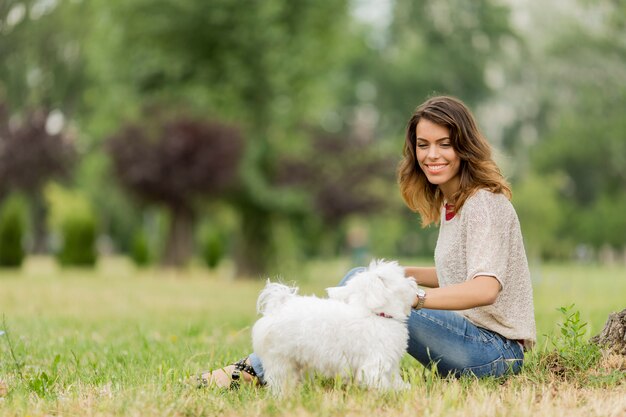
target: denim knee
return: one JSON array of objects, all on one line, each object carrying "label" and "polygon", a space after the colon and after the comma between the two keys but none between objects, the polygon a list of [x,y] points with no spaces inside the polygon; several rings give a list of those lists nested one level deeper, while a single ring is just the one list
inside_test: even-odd
[{"label": "denim knee", "polygon": [[472,375],[480,378],[490,376],[498,378],[508,375],[517,374],[521,371],[524,359],[524,355],[523,350],[516,341],[506,339],[498,335],[499,340],[496,340],[496,348],[500,351],[501,355],[491,362],[483,365],[471,367],[461,370],[460,375]]},{"label": "denim knee", "polygon": [[460,314],[451,311],[422,309],[413,312],[408,320],[409,335],[408,352],[420,362],[426,366],[435,366],[442,376],[451,374],[457,376],[469,374],[479,377],[489,376],[498,377],[511,373],[518,373],[521,368],[524,356],[520,345],[515,341],[507,339],[495,332],[476,326]]}]

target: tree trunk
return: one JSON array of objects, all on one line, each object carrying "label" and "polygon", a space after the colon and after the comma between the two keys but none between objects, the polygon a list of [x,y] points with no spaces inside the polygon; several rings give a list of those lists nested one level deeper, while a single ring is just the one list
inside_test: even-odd
[{"label": "tree trunk", "polygon": [[32,226],[32,242],[28,252],[35,254],[46,254],[48,251],[47,239],[48,237],[46,219],[48,210],[42,194],[38,189],[28,194],[31,207],[30,206]]},{"label": "tree trunk", "polygon": [[185,266],[189,261],[193,255],[194,241],[193,237],[194,215],[192,208],[182,205],[170,206],[170,222],[168,235],[166,243],[165,252],[161,263],[165,266],[181,268]]},{"label": "tree trunk", "polygon": [[257,206],[250,202],[244,203],[238,205],[241,215],[241,232],[236,247],[235,254],[236,276],[248,278],[259,278],[267,272],[275,259],[275,253],[274,243],[272,239],[272,224],[271,213],[265,209]]},{"label": "tree trunk", "polygon": [[591,341],[612,353],[626,356],[626,308],[620,312],[610,314],[604,328],[601,333],[593,337]]}]

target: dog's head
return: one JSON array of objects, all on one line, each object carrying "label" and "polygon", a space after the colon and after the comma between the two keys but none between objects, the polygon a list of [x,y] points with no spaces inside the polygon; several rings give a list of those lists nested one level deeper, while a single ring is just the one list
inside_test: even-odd
[{"label": "dog's head", "polygon": [[330,298],[350,304],[361,306],[375,313],[383,313],[394,318],[405,319],[410,313],[417,286],[414,280],[405,277],[404,268],[394,261],[372,261],[367,269],[354,275],[344,286],[327,288],[327,292]]}]

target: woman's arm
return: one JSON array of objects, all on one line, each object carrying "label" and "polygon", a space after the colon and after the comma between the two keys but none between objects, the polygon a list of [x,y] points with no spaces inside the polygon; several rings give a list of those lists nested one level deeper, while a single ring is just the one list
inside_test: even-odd
[{"label": "woman's arm", "polygon": [[405,267],[405,274],[407,277],[411,277],[416,281],[418,285],[431,288],[437,288],[439,285],[435,267]]},{"label": "woman's arm", "polygon": [[[425,302],[422,308],[453,310],[461,310],[494,304],[501,289],[499,281],[495,277],[489,276],[478,276],[468,281],[441,288],[437,288],[427,289]],[[416,295],[413,306],[417,305],[418,300]]]}]

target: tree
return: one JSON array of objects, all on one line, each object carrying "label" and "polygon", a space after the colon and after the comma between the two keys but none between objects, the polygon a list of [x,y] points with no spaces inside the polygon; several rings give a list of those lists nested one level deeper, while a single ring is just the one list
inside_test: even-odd
[{"label": "tree", "polygon": [[585,12],[585,16],[597,16],[599,24],[590,24],[588,19],[569,20],[546,46],[546,52],[551,58],[538,77],[542,90],[551,92],[542,97],[548,112],[540,140],[532,150],[531,161],[535,170],[543,175],[557,176],[564,178],[559,189],[560,205],[565,213],[563,227],[559,232],[560,238],[568,238],[577,243],[589,244],[597,248],[607,243],[618,249],[626,244],[623,231],[625,224],[623,214],[626,210],[626,136],[626,124],[622,110],[626,104],[626,44],[618,41],[626,35],[626,20],[622,12],[624,6],[608,0],[599,5],[581,1],[578,5]]},{"label": "tree", "polygon": [[23,120],[11,122],[8,117],[8,111],[0,102],[0,151],[0,184],[7,189],[22,191],[28,198],[32,214],[33,243],[31,249],[33,253],[46,253],[47,232],[46,221],[47,209],[42,192],[45,185],[51,178],[68,178],[76,155],[72,137],[54,126],[53,114],[44,109],[39,109],[27,112]]},{"label": "tree", "polygon": [[80,107],[83,90],[88,80],[86,75],[82,41],[89,27],[89,20],[87,12],[88,2],[61,1],[13,0],[0,1],[0,25],[2,32],[0,40],[0,99],[11,103],[12,111],[19,113],[26,109],[43,107],[50,110],[59,109],[67,116],[73,113]]},{"label": "tree", "polygon": [[[95,19],[86,50],[94,83],[85,96],[90,97],[95,111],[87,126],[92,138],[104,138],[117,129],[116,122],[151,101],[183,103],[218,120],[235,121],[248,140],[241,168],[241,186],[231,202],[240,217],[241,235],[236,241],[235,258],[239,276],[255,276],[267,270],[276,258],[275,227],[286,222],[304,223],[303,216],[310,216],[308,189],[286,186],[278,181],[284,155],[306,150],[297,157],[307,160],[306,149],[315,149],[315,135],[306,129],[312,126],[336,135],[337,143],[352,135],[355,126],[365,119],[370,123],[369,142],[356,144],[359,152],[366,146],[377,147],[385,138],[402,136],[402,127],[414,106],[434,89],[456,94],[473,103],[490,93],[484,75],[510,33],[506,8],[487,0],[469,4],[458,1],[448,10],[438,5],[431,6],[398,0],[388,41],[378,46],[370,45],[363,36],[369,29],[355,21],[351,12],[352,2],[345,0],[296,1],[268,0],[261,2],[183,0],[91,0]],[[325,216],[341,218],[352,202],[345,202],[339,212]],[[329,230],[337,228],[333,220],[327,224]],[[454,28],[446,27],[446,15]],[[337,189],[331,196],[341,195]]]},{"label": "tree", "polygon": [[597,335],[590,339],[591,342],[598,345],[609,353],[613,353],[619,355],[626,356],[626,308],[620,312],[615,312],[610,314],[603,330]]},{"label": "tree", "polygon": [[[285,156],[278,165],[275,181],[280,186],[304,191],[307,203],[303,205],[304,218],[296,216],[292,219],[297,223],[302,233],[309,239],[321,234],[306,229],[321,227],[321,231],[333,238],[341,237],[341,223],[350,216],[371,214],[394,207],[394,199],[389,197],[389,190],[394,187],[395,158],[383,151],[373,143],[369,143],[353,136],[318,131],[312,134],[313,139],[309,149],[297,156]],[[310,248],[311,251],[315,252],[315,248]]]},{"label": "tree", "polygon": [[163,204],[168,208],[170,215],[169,233],[162,261],[167,266],[183,266],[193,253],[193,233],[196,216],[195,203],[198,197],[219,197],[236,185],[240,159],[243,148],[243,140],[237,129],[215,122],[208,122],[187,116],[164,116],[158,112],[153,112],[145,124],[129,123],[107,139],[107,148],[112,158],[115,175],[125,188],[146,201]]},{"label": "tree", "polygon": [[13,189],[23,189],[27,194],[32,215],[32,252],[41,253],[46,251],[46,214],[48,209],[41,193],[42,186],[51,178],[67,177],[75,157],[72,142],[78,138],[70,138],[63,127],[81,108],[84,89],[87,82],[82,40],[89,29],[89,19],[86,11],[88,2],[21,0],[5,0],[0,3],[0,25],[2,33],[0,39],[0,100],[10,104],[11,108],[4,108],[5,113],[0,123],[7,126],[10,118],[12,127],[11,137],[4,135],[4,149],[0,151],[2,162],[0,182],[8,181]]},{"label": "tree", "polygon": [[[182,2],[173,0],[95,1],[107,13],[92,38],[103,42],[94,43],[93,53],[101,53],[101,47],[107,48],[108,58],[97,61],[95,78],[105,81],[96,89],[115,88],[116,95],[107,94],[107,101],[121,96],[140,104],[152,100],[168,100],[194,107],[220,120],[235,120],[248,139],[242,169],[242,183],[237,196],[232,201],[241,218],[241,235],[235,251],[239,275],[254,276],[267,269],[274,259],[272,242],[274,222],[302,209],[301,193],[289,193],[271,182],[281,150],[299,140],[309,140],[299,132],[302,120],[317,122],[324,117],[326,106],[333,104],[333,85],[328,82],[344,64],[342,53],[349,26],[348,1],[311,1],[291,2],[280,0],[257,2],[191,0]],[[110,112],[107,118],[114,120],[116,106],[107,106]],[[127,110],[133,105],[123,102],[118,104]],[[109,32],[114,25],[115,37]]]},{"label": "tree", "polygon": [[397,134],[415,107],[428,96],[434,94],[452,94],[461,98],[472,106],[489,96],[492,88],[487,81],[489,72],[496,68],[505,45],[516,45],[521,42],[509,24],[509,8],[499,2],[484,0],[468,2],[461,0],[441,2],[417,2],[410,0],[397,0],[394,4],[393,17],[385,42],[381,44],[379,59],[371,67],[375,74],[374,85],[378,86],[376,104],[380,112],[380,130]]}]

